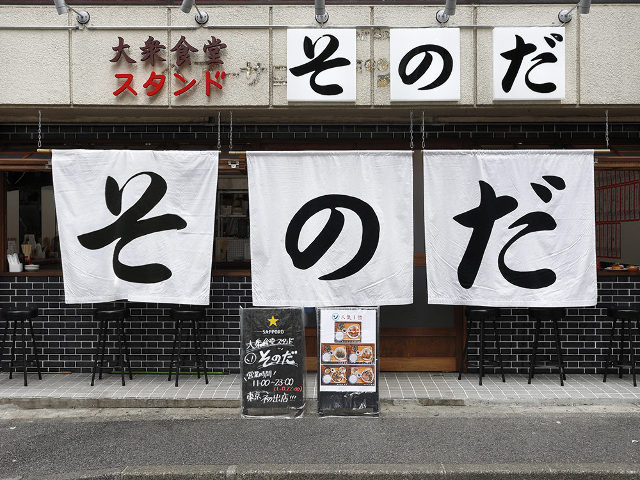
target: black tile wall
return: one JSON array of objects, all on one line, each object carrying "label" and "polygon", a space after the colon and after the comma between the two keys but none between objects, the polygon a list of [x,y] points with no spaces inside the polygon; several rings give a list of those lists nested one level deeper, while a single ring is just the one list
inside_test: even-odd
[{"label": "black tile wall", "polygon": [[[55,124],[47,123],[42,125],[42,143],[48,147],[77,147],[136,148],[140,146],[147,148],[175,148],[180,146],[199,147],[217,145],[218,127],[215,121],[208,123],[176,124]],[[519,144],[553,146],[561,148],[575,144],[601,146],[605,144],[604,122],[586,123],[474,123],[424,124],[425,140],[429,148],[446,145],[450,142],[463,139],[466,147],[479,147],[494,143],[502,145],[511,144],[516,148]],[[302,145],[311,140],[337,139],[348,141],[380,141],[406,148],[411,135],[409,124],[380,124],[234,124],[232,135],[236,149],[257,148],[263,142],[271,142],[275,139],[284,140],[291,145]],[[20,145],[33,146],[38,140],[38,124],[0,124],[0,144],[11,145],[13,150]],[[610,123],[609,140],[615,144],[636,143],[640,137],[640,123]],[[421,126],[416,122],[413,126],[414,144],[419,145],[421,141]],[[222,146],[228,145],[229,125],[224,123],[221,127]]]},{"label": "black tile wall", "polygon": [[[70,371],[75,372],[90,372],[98,334],[97,322],[93,318],[93,305],[72,305],[64,303],[62,277],[10,276],[0,276],[0,301],[4,307],[34,306],[39,308],[39,316],[33,323],[39,343],[42,366],[46,372]],[[239,308],[251,306],[251,290],[250,277],[212,277],[211,290],[211,303],[206,309],[206,322],[200,327],[204,336],[205,357],[209,370],[230,373],[239,373],[240,329]],[[130,342],[132,370],[157,372],[168,370],[174,331],[169,315],[171,305],[131,303],[125,304],[129,311],[129,320],[127,324],[127,335]],[[186,361],[192,362],[193,345],[190,329],[183,332],[183,345],[187,350]],[[115,332],[111,330],[107,347],[107,355],[116,355]],[[9,359],[8,342],[3,351],[3,366]],[[122,308],[123,303],[117,302],[109,305]],[[3,332],[6,325],[4,321],[0,324]],[[186,366],[184,370],[193,370]]]},{"label": "black tile wall", "polygon": [[[39,307],[40,316],[33,322],[39,340],[44,371],[89,372],[98,332],[97,325],[92,316],[93,305],[68,305],[63,302],[63,286],[61,277],[0,276],[0,301],[5,307],[31,305]],[[561,336],[568,373],[598,373],[602,371],[607,339],[611,323],[606,317],[606,307],[615,304],[617,296],[626,300],[618,305],[640,307],[640,277],[622,276],[602,277],[599,283],[599,304],[594,308],[570,308],[561,327]],[[251,306],[251,277],[227,277],[212,277],[211,290],[211,302],[206,311],[206,321],[203,329],[207,365],[209,369],[231,373],[239,373],[240,330],[239,308]],[[167,371],[173,337],[172,323],[168,316],[170,305],[127,303],[130,313],[128,334],[132,351],[132,366],[133,370]],[[506,372],[526,373],[528,366],[527,359],[533,336],[533,326],[528,318],[526,309],[501,309],[501,316],[498,326]],[[539,360],[554,361],[551,325],[543,325]],[[470,361],[477,361],[478,353],[477,328],[470,335]],[[489,350],[485,354],[490,358],[496,356],[493,340],[488,329]],[[110,340],[107,354],[116,354],[115,343]],[[3,361],[8,361],[8,348],[4,348]]]},{"label": "black tile wall", "polygon": [[[640,308],[640,276],[622,276],[600,277],[598,284],[598,304],[592,308],[568,308],[564,322],[560,322],[560,335],[565,363],[566,373],[599,373],[603,371],[611,326],[611,322],[607,317],[607,306],[622,306]],[[529,320],[526,309],[514,309],[502,308],[497,328],[500,339],[505,372],[518,373],[527,373],[528,369],[529,352],[533,343],[533,323]],[[550,362],[553,366],[536,368],[536,372],[556,372],[555,341],[550,321],[541,325],[541,334],[537,359],[537,363]],[[485,359],[492,361],[498,361],[493,329],[485,327]],[[477,362],[479,355],[479,332],[477,322],[472,328],[469,338],[469,362]],[[490,367],[485,370],[490,373],[494,373],[499,369]],[[613,347],[618,348],[617,336]],[[636,356],[640,355],[640,349],[636,349]],[[475,367],[471,371],[477,371]]]}]

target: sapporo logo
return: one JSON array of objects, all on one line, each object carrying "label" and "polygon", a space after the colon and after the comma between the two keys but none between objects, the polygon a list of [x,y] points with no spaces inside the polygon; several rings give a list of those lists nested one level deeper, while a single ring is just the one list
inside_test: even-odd
[{"label": "sapporo logo", "polygon": [[[337,208],[342,208],[350,210],[357,214],[362,224],[362,236],[359,249],[355,256],[347,263],[334,271],[320,277],[319,280],[336,280],[346,278],[360,271],[372,258],[377,248],[380,234],[380,226],[378,218],[372,207],[361,199],[346,195],[330,194],[315,198],[303,205],[293,217],[288,226],[285,239],[285,248],[296,268],[305,270],[316,264],[336,241],[344,226],[345,217]],[[303,227],[310,218],[325,209],[331,209],[330,217],[322,230],[306,249],[300,252],[298,245],[300,234]]]}]

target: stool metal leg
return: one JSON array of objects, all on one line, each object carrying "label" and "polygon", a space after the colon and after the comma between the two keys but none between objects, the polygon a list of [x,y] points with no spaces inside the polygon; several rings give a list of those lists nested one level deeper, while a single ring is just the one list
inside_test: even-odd
[{"label": "stool metal leg", "polygon": [[38,347],[36,338],[33,327],[33,322],[31,318],[27,319],[27,320],[31,335],[32,339],[32,343],[35,362],[39,380],[42,380],[41,370],[39,357],[38,352]]},{"label": "stool metal leg", "polygon": [[564,386],[564,379],[563,375],[564,371],[563,366],[560,339],[558,328],[558,322],[556,318],[552,319],[556,346],[556,354],[558,365],[558,370],[560,377],[560,382],[561,386]]},{"label": "stool metal leg", "polygon": [[99,369],[99,379],[102,379],[103,370],[105,367],[105,359],[106,347],[108,331],[108,321],[106,318],[102,323],[102,329],[100,333],[100,336],[102,340]]},{"label": "stool metal leg", "polygon": [[618,374],[619,378],[623,378],[623,369],[622,365],[624,361],[625,334],[625,327],[626,321],[623,317],[620,332],[620,344],[618,360]]},{"label": "stool metal leg", "polygon": [[200,353],[200,360],[202,364],[203,370],[204,372],[205,384],[208,384],[208,380],[206,363],[205,359],[204,350],[201,331],[200,328],[200,322],[196,318],[196,337],[199,345]]},{"label": "stool metal leg", "polygon": [[465,339],[460,366],[458,374],[458,380],[461,380],[462,372],[464,368],[468,363],[467,354],[468,356],[468,346],[469,338],[471,331],[471,323],[469,318],[467,316],[467,325]]},{"label": "stool metal leg", "polygon": [[178,328],[178,347],[177,351],[176,368],[176,373],[175,386],[178,387],[179,379],[180,366],[182,353],[181,351],[182,343],[182,328]]},{"label": "stool metal leg", "polygon": [[20,328],[21,332],[22,342],[22,350],[23,366],[24,386],[28,386],[27,377],[27,352],[26,331],[25,333],[26,328],[23,320],[20,321],[21,325]]},{"label": "stool metal leg", "polygon": [[122,386],[125,386],[125,369],[123,357],[123,350],[121,330],[122,326],[122,322],[117,320],[116,323],[116,338],[118,350],[118,366],[121,372],[121,378]]},{"label": "stool metal leg", "polygon": [[130,363],[130,347],[128,341],[128,337],[126,333],[126,330],[124,322],[122,322],[122,337],[125,357],[126,365],[128,373],[129,379],[131,380],[133,379],[132,375],[132,371]]},{"label": "stool metal leg", "polygon": [[101,341],[102,337],[101,336],[103,320],[99,320],[98,331],[98,339],[96,345],[94,356],[94,364],[92,369],[91,386],[94,386],[96,372],[98,367],[98,362],[100,357],[101,345]]},{"label": "stool metal leg", "polygon": [[616,327],[617,317],[612,317],[612,325],[610,333],[609,343],[606,356],[604,369],[603,382],[606,383],[609,366],[611,362],[611,357],[613,350],[613,344]]},{"label": "stool metal leg", "polygon": [[13,324],[12,341],[10,352],[9,378],[12,379],[13,370],[15,363],[15,355],[16,347],[17,327],[18,321],[14,320]]},{"label": "stool metal leg", "polygon": [[6,323],[5,326],[2,338],[2,342],[0,345],[0,371],[2,368],[2,362],[4,358],[5,343],[8,336],[10,326],[10,322],[9,319],[5,318]]},{"label": "stool metal leg", "polygon": [[497,351],[498,359],[502,380],[502,382],[506,382],[504,371],[502,356],[501,351],[501,346],[500,335],[497,326],[496,320],[493,320],[492,324],[494,332],[495,340]]},{"label": "stool metal leg", "polygon": [[484,320],[480,320],[480,352],[479,375],[479,385],[482,386],[482,378],[484,375],[484,324]]},{"label": "stool metal leg", "polygon": [[531,381],[534,377],[535,373],[536,359],[539,339],[540,331],[540,321],[536,316],[534,319],[534,338],[532,348],[530,355],[529,376],[528,380],[528,384],[531,384]]},{"label": "stool metal leg", "polygon": [[[562,377],[565,382],[567,378],[566,373],[566,366],[564,360],[564,355],[563,350],[561,344],[562,339],[561,332],[561,328],[559,324],[558,327],[558,333],[560,340],[560,350],[559,348],[560,356],[560,364],[562,368]],[[562,320],[564,320],[564,317],[562,317]]]},{"label": "stool metal leg", "polygon": [[178,320],[174,320],[174,333],[170,360],[169,369],[168,381],[171,381],[172,374],[172,370],[175,364],[175,357],[177,340],[178,336],[179,322]]},{"label": "stool metal leg", "polygon": [[199,344],[197,334],[197,328],[196,319],[192,317],[192,332],[193,346],[196,370],[198,380],[200,377],[200,357]]},{"label": "stool metal leg", "polygon": [[629,339],[630,361],[631,366],[630,368],[633,380],[634,387],[637,387],[636,375],[635,360],[635,352],[634,337],[632,329],[632,322],[631,318],[628,321],[628,335]]}]

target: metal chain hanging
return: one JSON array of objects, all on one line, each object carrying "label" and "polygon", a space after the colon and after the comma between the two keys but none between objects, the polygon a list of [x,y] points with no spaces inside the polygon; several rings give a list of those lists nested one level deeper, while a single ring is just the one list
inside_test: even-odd
[{"label": "metal chain hanging", "polygon": [[606,121],[605,130],[606,148],[608,149],[610,148],[609,135],[609,121],[608,110],[609,109],[605,110],[605,123]]},{"label": "metal chain hanging", "polygon": [[221,142],[221,126],[220,111],[218,111],[217,116],[217,147],[218,151],[220,151],[222,147]]},{"label": "metal chain hanging", "polygon": [[411,109],[410,114],[410,150],[413,150],[414,148],[413,133],[413,112]]},{"label": "metal chain hanging", "polygon": [[41,119],[41,112],[42,111],[38,110],[38,135],[37,148],[40,149],[42,144],[41,140],[42,138]]},{"label": "metal chain hanging", "polygon": [[424,152],[425,146],[425,140],[424,115],[424,111],[422,111],[421,133],[422,139],[422,143],[421,147]]}]

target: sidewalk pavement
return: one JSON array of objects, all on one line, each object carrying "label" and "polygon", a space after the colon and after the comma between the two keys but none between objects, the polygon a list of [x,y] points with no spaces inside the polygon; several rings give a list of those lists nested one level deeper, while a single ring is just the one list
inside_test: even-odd
[{"label": "sidewalk pavement", "polygon": [[562,388],[556,375],[537,375],[530,386],[525,375],[508,375],[504,384],[497,375],[487,375],[479,387],[477,374],[466,374],[460,382],[455,373],[382,373],[379,378],[381,409],[380,418],[344,417],[319,418],[315,409],[315,374],[307,375],[307,410],[299,419],[245,419],[240,417],[240,375],[211,375],[208,386],[194,375],[182,375],[178,389],[163,375],[137,374],[122,387],[119,375],[107,375],[91,387],[89,374],[45,374],[41,381],[32,373],[26,388],[21,374],[10,380],[6,372],[0,374],[0,480],[192,480],[213,479],[236,480],[548,480],[640,480],[640,387],[634,388],[629,374],[622,379],[612,376],[603,384],[601,375],[569,375]]},{"label": "sidewalk pavement", "polygon": [[243,419],[238,408],[123,408],[25,409],[10,405],[0,405],[0,479],[61,480],[179,480],[184,479],[265,480],[411,480],[415,479],[440,480],[532,480],[547,479],[580,480],[639,479],[640,475],[640,405],[622,404],[603,406],[423,406],[418,404],[388,405],[382,405],[380,418],[344,417],[320,417],[312,412],[295,419]]},{"label": "sidewalk pavement", "polygon": [[[601,375],[568,375],[564,387],[560,386],[557,375],[537,374],[529,386],[526,375],[509,374],[504,384],[498,375],[487,375],[479,387],[477,374],[468,373],[459,381],[456,373],[404,373],[382,372],[379,378],[380,397],[383,404],[415,403],[425,405],[607,405],[618,403],[640,404],[640,387],[634,387],[630,375],[626,374],[623,379],[611,374],[604,384]],[[41,381],[32,372],[28,376],[28,386],[24,387],[22,373],[15,373],[12,380],[5,371],[0,376],[0,404],[12,404],[26,408],[122,407],[130,408],[149,407],[239,407],[241,391],[239,374],[221,375],[210,375],[208,386],[194,375],[181,375],[178,388],[163,375],[135,373],[133,380],[126,379],[126,386],[122,386],[120,375],[108,374],[101,380],[96,379],[95,386],[90,386],[90,374],[44,374]],[[316,374],[308,374],[305,394],[312,404],[316,396]]]}]

